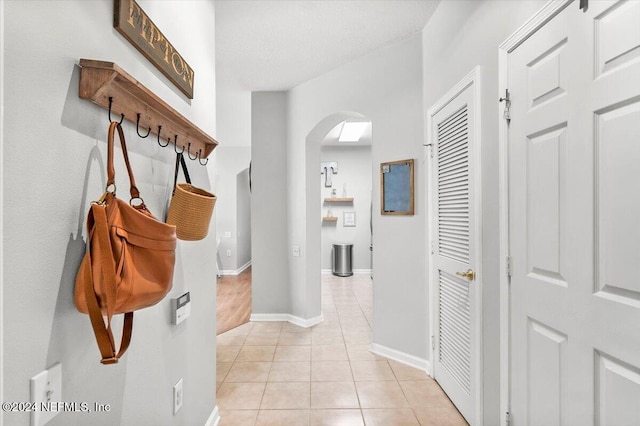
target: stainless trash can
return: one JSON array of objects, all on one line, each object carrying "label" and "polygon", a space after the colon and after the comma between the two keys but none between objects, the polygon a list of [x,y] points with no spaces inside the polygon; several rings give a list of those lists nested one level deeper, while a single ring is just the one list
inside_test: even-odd
[{"label": "stainless trash can", "polygon": [[351,276],[353,275],[352,264],[352,258],[353,244],[333,243],[332,264],[332,273],[337,276],[344,277]]}]

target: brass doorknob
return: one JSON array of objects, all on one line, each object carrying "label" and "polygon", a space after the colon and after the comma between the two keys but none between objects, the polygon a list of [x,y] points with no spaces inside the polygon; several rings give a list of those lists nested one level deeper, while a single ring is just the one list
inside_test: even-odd
[{"label": "brass doorknob", "polygon": [[467,278],[469,281],[473,281],[475,278],[475,272],[471,269],[469,269],[465,272],[456,272],[456,275]]}]

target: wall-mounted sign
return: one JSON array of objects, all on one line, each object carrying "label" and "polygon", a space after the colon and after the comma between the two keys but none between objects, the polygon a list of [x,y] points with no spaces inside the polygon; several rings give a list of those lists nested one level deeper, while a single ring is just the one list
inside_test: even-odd
[{"label": "wall-mounted sign", "polygon": [[346,227],[354,227],[356,226],[355,215],[355,211],[347,211],[343,212],[343,226]]},{"label": "wall-mounted sign", "polygon": [[148,59],[174,84],[190,99],[193,99],[194,71],[161,32],[137,3],[133,0],[114,0],[114,27],[119,32]]}]

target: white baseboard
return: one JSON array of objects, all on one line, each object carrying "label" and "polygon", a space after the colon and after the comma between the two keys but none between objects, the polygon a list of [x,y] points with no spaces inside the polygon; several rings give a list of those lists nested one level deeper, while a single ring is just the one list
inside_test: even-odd
[{"label": "white baseboard", "polygon": [[[354,269],[353,272],[355,275],[364,274],[370,274],[372,273],[372,269]],[[321,269],[321,274],[332,274],[332,269]]]},{"label": "white baseboard", "polygon": [[381,345],[373,343],[370,346],[370,351],[378,355],[380,355],[411,367],[424,371],[429,375],[432,376],[432,372],[430,362],[427,360]]},{"label": "white baseboard", "polygon": [[247,262],[242,266],[238,269],[238,274],[242,273],[244,271],[249,267],[252,265],[252,260],[250,260]]},{"label": "white baseboard", "polygon": [[276,321],[288,322],[301,327],[308,328],[318,324],[323,321],[323,314],[309,319],[304,319],[300,317],[289,314],[251,314],[250,321],[255,322],[278,322]]},{"label": "white baseboard", "polygon": [[293,324],[301,327],[308,328],[323,322],[324,318],[322,312],[319,316],[308,319],[304,319],[296,316],[290,315],[289,322]]},{"label": "white baseboard", "polygon": [[221,270],[219,271],[219,275],[232,276],[236,276],[243,272],[245,270],[250,266],[251,266],[252,262],[250,259],[249,261],[238,269],[236,270]]},{"label": "white baseboard", "polygon": [[216,426],[218,425],[220,421],[220,417],[219,410],[217,404],[207,420],[205,424],[205,426]]}]

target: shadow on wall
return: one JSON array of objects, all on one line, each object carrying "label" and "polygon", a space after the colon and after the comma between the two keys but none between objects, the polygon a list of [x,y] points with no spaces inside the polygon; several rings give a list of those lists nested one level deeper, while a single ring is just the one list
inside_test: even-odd
[{"label": "shadow on wall", "polygon": [[[89,394],[101,394],[113,409],[107,414],[114,419],[121,419],[127,365],[126,358],[120,364],[99,369],[101,377],[95,377],[95,367],[100,361],[100,357],[88,316],[78,312],[74,304],[74,295],[75,277],[86,248],[82,230],[88,206],[87,193],[94,161],[99,166],[99,178],[104,188],[106,181],[104,163],[99,148],[95,145],[91,150],[87,163],[78,220],[76,235],[70,234],[60,281],[47,355],[47,365],[43,366],[43,370],[50,367],[56,363],[62,361],[63,393],[63,401],[85,401],[84,394],[74,394],[74,389],[83,389],[83,393],[89,388],[94,387]],[[74,414],[61,413],[59,421],[65,416]],[[110,386],[104,386],[105,381],[109,382]]]},{"label": "shadow on wall", "polygon": [[[94,104],[91,101],[79,98],[80,67],[74,63],[72,70],[60,122],[65,127],[96,140],[106,140],[107,130],[109,123],[108,111]],[[129,154],[136,153],[154,160],[163,162],[171,165],[171,160],[167,161],[170,157],[163,154],[164,150],[170,150],[175,146],[171,143],[166,149],[159,146],[157,137],[151,135],[148,139],[144,139],[149,143],[128,143],[127,146]],[[123,128],[128,142],[130,138],[129,127],[123,123]],[[166,138],[163,134],[162,145],[167,144]],[[79,121],[78,117],[86,117]],[[113,100],[118,103],[118,98]]]}]

